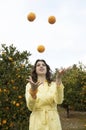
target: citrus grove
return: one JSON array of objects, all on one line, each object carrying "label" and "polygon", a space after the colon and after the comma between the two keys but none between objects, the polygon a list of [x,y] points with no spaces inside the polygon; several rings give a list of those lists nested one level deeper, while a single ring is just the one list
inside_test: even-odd
[{"label": "citrus grove", "polygon": [[[25,87],[27,83],[26,79],[27,79],[31,72],[32,66],[30,63],[29,57],[31,56],[30,52],[25,51],[21,52],[16,49],[17,48],[13,46],[13,44],[9,46],[6,46],[6,44],[2,44],[1,48],[0,49],[0,130],[28,130],[29,122],[29,116],[31,112],[27,109],[26,105],[25,96]],[[74,110],[82,111],[86,111],[86,66],[81,63],[78,66],[75,64],[65,72],[62,78],[63,83],[65,87],[65,91],[64,101],[62,105],[62,107],[65,107],[67,111],[67,115],[69,118],[69,112],[70,108]],[[56,68],[54,73],[53,71],[52,76],[54,80],[55,78],[56,73],[58,70],[58,68]]]},{"label": "citrus grove", "polygon": [[28,58],[31,54],[26,51],[20,52],[12,45],[11,44],[8,48],[7,46],[3,44],[2,47],[2,49],[0,51],[0,129],[5,130],[11,129],[13,130],[14,127],[20,127],[18,126],[24,122],[27,122],[28,124],[28,118],[30,113],[27,108],[26,106],[25,99],[25,91],[26,79],[28,76],[30,72],[31,68],[31,64],[29,64],[29,62]]},{"label": "citrus grove", "polygon": [[[67,70],[64,74],[62,78],[62,81],[65,87],[64,92],[64,100],[62,104],[62,108],[63,107],[65,108],[67,113],[67,117],[69,117],[70,113],[69,115],[70,110],[77,111],[82,111],[82,112],[86,111],[86,66],[80,62],[79,63],[78,65],[75,64],[73,65],[68,69]],[[59,69],[56,69],[56,73],[58,70]]]}]

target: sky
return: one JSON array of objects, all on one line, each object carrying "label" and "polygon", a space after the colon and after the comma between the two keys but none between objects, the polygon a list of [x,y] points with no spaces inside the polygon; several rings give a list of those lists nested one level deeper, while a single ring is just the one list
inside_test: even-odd
[{"label": "sky", "polygon": [[[8,46],[12,44],[21,52],[26,50],[32,54],[29,58],[31,64],[35,64],[33,63],[38,59],[45,59],[53,71],[56,68],[62,68],[60,67],[66,68],[73,65],[73,64],[77,64],[80,62],[86,65],[86,0],[0,0],[0,46],[1,44],[5,44]],[[33,22],[29,22],[27,19],[27,15],[31,12],[35,12],[36,18]],[[56,21],[53,25],[48,23],[48,17],[52,15],[56,17]],[[42,54],[37,51],[37,46],[41,44],[45,46],[45,50]]]}]

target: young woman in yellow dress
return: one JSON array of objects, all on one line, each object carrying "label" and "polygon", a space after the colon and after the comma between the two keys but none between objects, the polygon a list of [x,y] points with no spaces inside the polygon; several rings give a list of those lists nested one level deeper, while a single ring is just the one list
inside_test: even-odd
[{"label": "young woman in yellow dress", "polygon": [[61,124],[58,112],[57,107],[58,104],[62,104],[62,103],[64,99],[64,87],[61,80],[62,74],[63,74],[62,71],[58,73],[57,72],[56,81],[52,81],[51,70],[49,66],[46,62],[45,60],[39,59],[35,62],[32,72],[32,73],[28,80],[28,84],[27,82],[25,93],[26,103],[29,110],[32,111],[30,116],[29,125],[29,130],[62,130]]}]

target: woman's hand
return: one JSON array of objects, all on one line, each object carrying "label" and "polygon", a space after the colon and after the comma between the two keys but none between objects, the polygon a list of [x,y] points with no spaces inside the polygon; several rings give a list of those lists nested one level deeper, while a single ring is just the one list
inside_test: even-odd
[{"label": "woman's hand", "polygon": [[62,77],[66,70],[65,68],[62,69],[57,72],[56,78],[57,77],[58,78],[62,78]]},{"label": "woman's hand", "polygon": [[67,69],[63,68],[57,72],[56,77],[56,84],[59,85],[60,85],[62,81],[61,82],[62,77],[67,70],[71,68],[69,66]]},{"label": "woman's hand", "polygon": [[39,85],[43,84],[40,82],[35,82],[37,83],[33,82],[31,75],[30,77],[29,75],[29,79],[25,79],[30,82],[31,86],[31,88],[33,91],[37,89]]}]

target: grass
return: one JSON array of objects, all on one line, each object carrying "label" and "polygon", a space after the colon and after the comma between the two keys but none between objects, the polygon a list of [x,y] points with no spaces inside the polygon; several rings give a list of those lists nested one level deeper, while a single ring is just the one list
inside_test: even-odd
[{"label": "grass", "polygon": [[70,116],[68,119],[67,116],[65,109],[58,107],[58,109],[60,117],[63,130],[86,130],[86,112],[80,112],[74,111],[70,111]]}]

